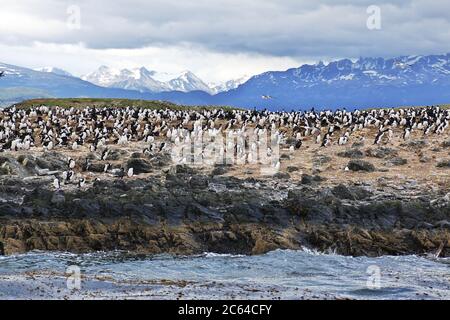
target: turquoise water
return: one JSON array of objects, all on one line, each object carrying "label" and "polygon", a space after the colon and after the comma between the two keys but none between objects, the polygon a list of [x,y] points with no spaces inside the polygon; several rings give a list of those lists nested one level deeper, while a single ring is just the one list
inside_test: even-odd
[{"label": "turquoise water", "polygon": [[[117,252],[82,254],[33,252],[21,255],[0,257],[0,298],[60,299],[65,298],[81,299],[124,298],[151,299],[179,298],[226,299],[240,298],[249,299],[327,299],[344,298],[367,299],[450,299],[450,260],[410,256],[393,257],[389,256],[375,258],[361,257],[348,257],[332,254],[322,254],[307,250],[301,251],[277,250],[266,254],[257,256],[220,255],[208,253],[202,255],[187,257],[175,257],[167,255],[150,256],[129,254],[124,252]],[[66,269],[71,266],[79,268],[82,277],[79,288],[68,290]]]}]

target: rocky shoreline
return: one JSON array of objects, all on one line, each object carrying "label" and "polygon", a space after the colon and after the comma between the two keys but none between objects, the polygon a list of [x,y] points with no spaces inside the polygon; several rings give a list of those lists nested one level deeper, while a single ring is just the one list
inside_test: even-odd
[{"label": "rocky shoreline", "polygon": [[298,249],[305,247],[346,255],[367,256],[417,254],[433,254],[442,257],[450,257],[450,194],[444,190],[431,190],[410,180],[403,187],[394,181],[379,178],[376,186],[366,183],[327,184],[319,175],[304,175],[298,180],[289,179],[289,174],[280,174],[267,178],[240,178],[226,175],[227,166],[217,166],[209,172],[180,165],[162,169],[153,163],[152,174],[135,179],[102,179],[84,188],[70,187],[55,191],[51,186],[51,170],[58,170],[57,154],[53,152],[39,158],[41,169],[47,162],[50,174],[35,172],[37,159],[30,156],[24,165],[24,157],[15,159],[3,157],[0,162],[14,168],[16,173],[23,167],[23,175],[4,175],[0,177],[0,254],[7,255],[35,250],[82,252],[116,250],[127,250],[135,252],[154,254],[166,253],[188,255],[209,252],[241,254],[260,254],[277,249]]}]

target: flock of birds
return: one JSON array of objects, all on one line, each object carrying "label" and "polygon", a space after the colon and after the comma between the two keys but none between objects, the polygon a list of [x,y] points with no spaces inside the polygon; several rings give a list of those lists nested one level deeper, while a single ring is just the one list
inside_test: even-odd
[{"label": "flock of birds", "polygon": [[[412,132],[422,132],[422,135],[443,135],[450,126],[450,110],[438,107],[385,109],[362,110],[348,111],[344,109],[333,111],[307,111],[277,112],[249,110],[207,109],[162,109],[158,110],[128,107],[121,108],[105,107],[62,108],[58,107],[39,106],[27,108],[18,108],[14,106],[0,111],[0,152],[13,152],[23,150],[88,150],[104,163],[104,173],[111,173],[120,178],[134,176],[133,168],[113,169],[107,159],[114,145],[127,146],[131,143],[138,143],[142,148],[142,153],[150,157],[163,152],[179,150],[178,163],[188,163],[185,152],[196,139],[206,137],[210,142],[218,137],[226,137],[225,143],[220,143],[216,154],[220,157],[237,157],[238,163],[253,163],[257,160],[254,151],[263,147],[269,158],[273,153],[271,146],[267,146],[263,137],[270,135],[271,139],[291,152],[301,149],[305,139],[310,139],[324,148],[334,144],[343,146],[348,144],[356,132],[371,128],[376,132],[373,145],[386,144],[396,137],[406,140],[411,139]],[[89,171],[91,161],[86,157],[78,167],[75,159],[68,157],[67,168],[54,182],[54,186],[59,189],[62,181],[64,184],[77,182],[80,188],[87,182],[82,177],[75,181],[77,167],[84,171]],[[280,163],[277,157],[272,163],[274,169],[279,169]],[[362,140],[370,139],[368,130],[362,134]],[[205,148],[200,148],[200,157],[207,157]],[[256,139],[252,140],[247,139],[250,131]]]}]

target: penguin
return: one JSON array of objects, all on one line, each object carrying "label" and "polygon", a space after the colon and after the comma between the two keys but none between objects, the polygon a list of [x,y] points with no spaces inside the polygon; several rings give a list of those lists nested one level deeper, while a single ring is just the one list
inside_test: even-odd
[{"label": "penguin", "polygon": [[74,172],[71,170],[67,172],[66,178],[66,182],[70,182],[71,180],[74,176]]},{"label": "penguin", "polygon": [[381,141],[385,133],[384,131],[379,131],[375,138],[374,145],[376,145],[380,144]]},{"label": "penguin", "polygon": [[321,147],[326,147],[330,145],[331,143],[330,137],[329,139],[330,134],[327,133],[324,137],[322,142]]},{"label": "penguin", "polygon": [[89,171],[91,165],[91,161],[87,158],[86,157],[85,162],[82,167],[82,171],[84,172]]},{"label": "penguin", "polygon": [[71,158],[69,158],[68,161],[68,166],[70,169],[74,169],[76,164],[75,160]]},{"label": "penguin", "polygon": [[106,173],[110,170],[111,166],[111,164],[110,163],[106,163],[104,166],[103,172]]},{"label": "penguin", "polygon": [[107,148],[105,148],[102,152],[101,156],[101,160],[106,160],[107,156],[108,158],[109,153],[109,149]]},{"label": "penguin", "polygon": [[407,128],[405,128],[403,136],[403,138],[405,141],[409,139],[411,134],[411,130],[408,126]]},{"label": "penguin", "polygon": [[80,188],[84,187],[85,183],[85,179],[84,178],[80,178],[78,182],[78,188]]},{"label": "penguin", "polygon": [[134,169],[131,167],[130,167],[127,172],[127,176],[131,178],[132,177],[134,173]]}]

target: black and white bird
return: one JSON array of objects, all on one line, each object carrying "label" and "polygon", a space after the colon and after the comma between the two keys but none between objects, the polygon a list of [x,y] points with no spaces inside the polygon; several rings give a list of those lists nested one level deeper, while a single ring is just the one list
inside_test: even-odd
[{"label": "black and white bird", "polygon": [[295,149],[296,150],[300,149],[303,143],[302,140],[298,139],[296,142],[294,147]]},{"label": "black and white bird", "polygon": [[109,154],[109,150],[110,149],[106,148],[102,151],[101,158],[101,160],[106,160]]},{"label": "black and white bird", "polygon": [[134,173],[134,171],[133,167],[130,167],[127,172],[127,176],[130,177],[132,177]]},{"label": "black and white bird", "polygon": [[74,169],[76,164],[75,160],[71,158],[69,158],[68,161],[68,166],[70,169]]},{"label": "black and white bird", "polygon": [[374,145],[376,145],[380,144],[385,133],[385,131],[380,130],[377,134],[374,141]]},{"label": "black and white bird", "polygon": [[84,187],[85,183],[85,179],[84,178],[80,178],[78,181],[78,188],[80,188]]}]

